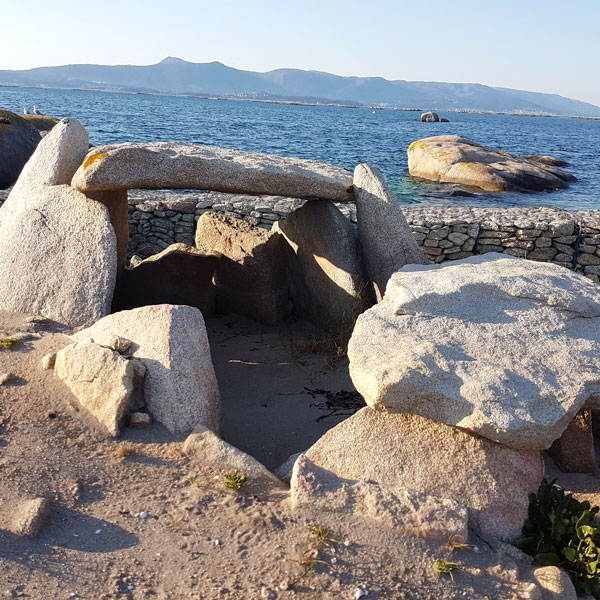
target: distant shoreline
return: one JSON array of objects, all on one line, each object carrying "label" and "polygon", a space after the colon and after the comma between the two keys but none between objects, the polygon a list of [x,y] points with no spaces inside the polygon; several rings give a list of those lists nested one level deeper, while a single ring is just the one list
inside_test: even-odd
[{"label": "distant shoreline", "polygon": [[[108,93],[165,97],[195,98],[204,100],[219,101],[233,101],[300,106],[378,110],[391,110],[405,112],[424,112],[429,109],[405,107],[399,107],[387,104],[381,104],[367,105],[359,103],[347,103],[314,101],[295,99],[264,98],[246,97],[238,95],[220,95],[189,93],[178,93],[155,91],[143,91],[101,88],[87,88],[46,86],[28,86],[13,84],[0,84],[0,88],[69,91],[100,93]],[[430,110],[441,112],[464,114],[479,114],[492,116],[501,115],[508,115],[520,117],[568,118],[584,120],[600,120],[600,117],[572,115],[561,115],[549,113],[539,113],[533,112],[480,110],[467,108],[456,108],[442,109],[434,107]]]}]

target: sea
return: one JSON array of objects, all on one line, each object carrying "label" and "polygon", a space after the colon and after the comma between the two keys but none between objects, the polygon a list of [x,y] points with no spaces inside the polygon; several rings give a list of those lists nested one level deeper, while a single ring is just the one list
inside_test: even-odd
[{"label": "sea", "polygon": [[[86,127],[92,144],[99,145],[132,141],[178,141],[307,158],[324,161],[350,169],[363,162],[370,163],[382,171],[401,204],[442,205],[447,206],[466,205],[495,208],[506,206],[549,206],[570,209],[600,209],[600,120],[450,112],[437,112],[448,119],[449,123],[421,123],[420,112],[377,108],[306,105],[162,95],[0,86],[0,108],[22,114],[23,108],[35,105],[43,114],[76,118]],[[407,146],[419,138],[442,134],[456,134],[488,147],[518,155],[543,154],[566,160],[570,165],[566,169],[579,179],[566,190],[532,193],[481,193],[468,197],[454,196],[456,186],[419,181],[407,175]],[[426,110],[431,107],[413,107]]]}]

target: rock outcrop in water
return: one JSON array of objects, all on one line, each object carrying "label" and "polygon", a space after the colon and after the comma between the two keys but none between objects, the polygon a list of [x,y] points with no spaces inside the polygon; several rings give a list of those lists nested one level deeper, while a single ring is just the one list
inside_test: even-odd
[{"label": "rock outcrop in water", "polygon": [[4,189],[12,185],[17,179],[23,167],[34,151],[41,138],[39,130],[22,117],[8,111],[0,110],[0,189]]},{"label": "rock outcrop in water", "polygon": [[462,184],[493,192],[512,191],[540,191],[566,188],[569,182],[577,180],[574,176],[551,164],[548,158],[519,158],[505,152],[492,150],[455,135],[443,135],[416,140],[407,149],[409,173],[412,176],[432,181]]}]

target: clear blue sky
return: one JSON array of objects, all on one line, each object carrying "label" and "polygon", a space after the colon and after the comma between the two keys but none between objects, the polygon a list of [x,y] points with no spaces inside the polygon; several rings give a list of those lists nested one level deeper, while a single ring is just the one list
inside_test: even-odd
[{"label": "clear blue sky", "polygon": [[122,64],[153,64],[170,55],[194,62],[220,61],[236,68],[263,71],[284,67],[320,70],[343,75],[380,76],[392,79],[469,82],[560,94],[600,105],[600,0],[429,0],[425,2],[392,0],[358,1],[301,0],[291,3],[284,0],[147,0],[143,2],[128,0],[3,0],[0,12],[3,26],[0,41],[0,69],[17,69],[74,63]]}]

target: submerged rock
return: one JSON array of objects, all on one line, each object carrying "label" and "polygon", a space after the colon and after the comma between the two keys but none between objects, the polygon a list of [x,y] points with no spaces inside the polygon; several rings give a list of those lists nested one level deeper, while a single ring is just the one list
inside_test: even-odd
[{"label": "submerged rock", "polygon": [[436,112],[429,111],[427,112],[422,113],[420,118],[421,122],[439,122],[439,117]]}]

